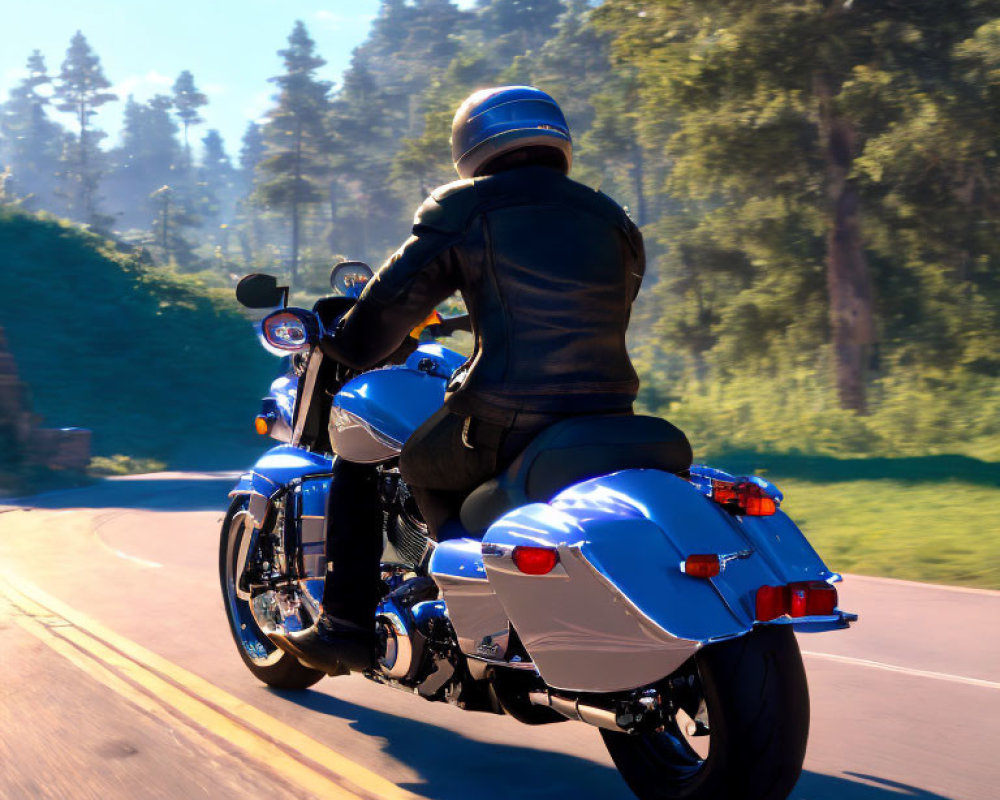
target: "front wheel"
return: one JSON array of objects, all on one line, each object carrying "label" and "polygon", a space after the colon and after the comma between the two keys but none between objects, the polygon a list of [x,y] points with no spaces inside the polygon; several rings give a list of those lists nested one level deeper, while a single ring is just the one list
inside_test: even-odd
[{"label": "front wheel", "polygon": [[689,665],[687,673],[671,675],[671,684],[682,688],[677,694],[680,709],[674,719],[660,731],[637,734],[600,731],[611,757],[630,788],[642,800],[785,800],[801,774],[809,729],[809,703],[807,681],[794,633],[788,625],[755,628],[746,636],[702,648]]},{"label": "front wheel", "polygon": [[250,600],[242,598],[237,591],[237,569],[241,540],[251,534],[246,497],[236,497],[231,504],[222,526],[220,541],[219,567],[222,592],[231,632],[242,660],[253,675],[269,686],[282,689],[306,689],[325,677],[325,673],[306,667],[295,657],[278,649],[269,639],[254,615]]}]

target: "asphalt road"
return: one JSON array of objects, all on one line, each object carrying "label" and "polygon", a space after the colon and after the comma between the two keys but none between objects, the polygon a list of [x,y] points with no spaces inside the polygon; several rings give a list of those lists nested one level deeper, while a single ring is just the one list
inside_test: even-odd
[{"label": "asphalt road", "polygon": [[[0,510],[0,798],[228,798],[265,796],[371,798],[630,798],[594,730],[576,722],[531,728],[506,718],[464,712],[352,677],[325,680],[309,692],[281,693],[264,688],[244,669],[228,632],[217,583],[217,536],[231,479],[217,475],[161,474],[112,480],[84,489],[43,495]],[[792,797],[802,800],[997,800],[1000,792],[1000,594],[850,576],[841,587],[841,606],[863,615],[851,631],[800,637],[810,681],[813,719],[805,772]]]}]

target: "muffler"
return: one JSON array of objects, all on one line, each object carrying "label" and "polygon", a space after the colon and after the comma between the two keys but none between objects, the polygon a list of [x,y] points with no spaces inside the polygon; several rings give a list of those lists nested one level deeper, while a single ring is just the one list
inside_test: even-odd
[{"label": "muffler", "polygon": [[617,724],[617,716],[614,711],[583,703],[579,699],[566,697],[554,694],[550,691],[532,691],[528,696],[530,702],[534,705],[548,707],[569,719],[581,721],[594,726],[617,732],[629,732]]}]

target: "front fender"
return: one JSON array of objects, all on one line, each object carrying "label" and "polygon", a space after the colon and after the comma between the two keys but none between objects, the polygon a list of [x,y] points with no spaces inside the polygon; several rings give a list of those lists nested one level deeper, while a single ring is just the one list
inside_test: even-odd
[{"label": "front fender", "polygon": [[229,493],[230,498],[238,495],[257,494],[269,499],[280,489],[292,481],[311,475],[322,475],[331,472],[334,458],[288,445],[278,445],[265,453],[254,465],[251,471],[240,476],[239,480]]}]

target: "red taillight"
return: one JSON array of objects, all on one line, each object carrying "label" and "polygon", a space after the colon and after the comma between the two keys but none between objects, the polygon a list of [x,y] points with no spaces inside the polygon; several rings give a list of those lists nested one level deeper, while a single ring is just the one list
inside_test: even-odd
[{"label": "red taillight", "polygon": [[718,554],[699,554],[688,556],[681,564],[681,571],[688,575],[695,577],[708,579],[719,575],[721,568],[720,560]]},{"label": "red taillight", "polygon": [[512,553],[513,562],[521,572],[530,575],[543,575],[552,571],[558,562],[558,552],[551,548],[527,546],[516,546]]},{"label": "red taillight", "polygon": [[733,482],[712,479],[712,499],[735,513],[751,516],[766,516],[773,515],[776,511],[777,506],[773,498],[766,493],[759,485],[750,481]]},{"label": "red taillight", "polygon": [[737,502],[735,489],[736,485],[735,482],[712,479],[712,492],[711,496],[714,501],[722,505],[731,505]]},{"label": "red taillight", "polygon": [[832,615],[835,611],[839,600],[835,586],[819,581],[792,583],[786,586],[763,586],[758,589],[756,595],[756,620],[766,622],[787,615],[793,618],[822,615]]},{"label": "red taillight", "polygon": [[837,606],[838,600],[837,590],[834,586],[820,581],[793,583],[788,586],[790,597],[790,616],[796,617],[833,614]]},{"label": "red taillight", "polygon": [[787,586],[761,586],[756,592],[756,620],[763,622],[767,622],[787,614],[789,606]]}]

